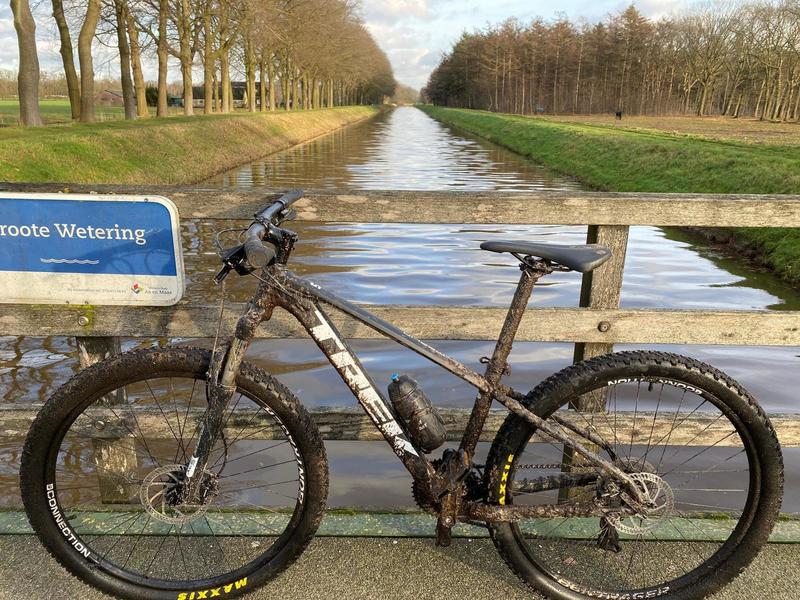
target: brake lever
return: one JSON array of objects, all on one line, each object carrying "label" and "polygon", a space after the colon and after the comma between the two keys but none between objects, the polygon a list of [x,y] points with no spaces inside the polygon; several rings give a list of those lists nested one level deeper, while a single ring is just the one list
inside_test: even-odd
[{"label": "brake lever", "polygon": [[229,263],[224,263],[222,268],[214,277],[213,281],[215,285],[221,285],[221,284],[229,274],[233,267]]},{"label": "brake lever", "polygon": [[279,222],[279,225],[286,221],[294,221],[297,217],[297,213],[295,209],[290,208],[285,211],[281,214],[281,218]]},{"label": "brake lever", "polygon": [[252,273],[255,269],[247,263],[246,256],[243,244],[223,250],[220,254],[223,264],[222,268],[216,275],[213,280],[216,285],[220,285],[233,269],[240,275],[246,275]]}]

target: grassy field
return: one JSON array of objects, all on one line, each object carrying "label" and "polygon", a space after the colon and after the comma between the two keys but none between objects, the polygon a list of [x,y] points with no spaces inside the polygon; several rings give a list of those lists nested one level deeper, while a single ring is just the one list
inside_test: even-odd
[{"label": "grassy field", "polygon": [[[68,99],[45,99],[40,101],[40,110],[43,121],[46,125],[67,124],[72,122],[70,105]],[[0,127],[18,125],[19,119],[18,101],[14,99],[0,99]],[[120,120],[124,118],[124,111],[122,107],[102,106],[97,106],[95,110],[97,122],[102,122],[113,120]],[[170,115],[178,116],[182,114],[182,107],[170,107]],[[150,113],[155,117],[155,107],[150,107]]]},{"label": "grassy field", "polygon": [[698,117],[666,116],[662,117],[640,116],[625,117],[621,120],[616,120],[613,114],[603,115],[550,116],[539,117],[551,121],[589,125],[640,132],[654,131],[685,137],[697,137],[710,139],[743,142],[750,144],[783,145],[800,144],[800,123],[778,123],[747,118],[737,119],[722,117]]},{"label": "grassy field", "polygon": [[[572,175],[596,189],[612,191],[782,194],[800,194],[800,147],[782,141],[767,143],[768,128],[762,131],[759,143],[730,139],[731,126],[727,123],[711,124],[703,118],[692,124],[681,119],[685,128],[695,130],[673,133],[665,120],[640,120],[638,128],[611,124],[524,117],[478,111],[422,107],[431,116],[486,138],[558,171]],[[773,270],[795,284],[800,284],[800,231],[793,229],[740,228],[729,230],[733,241],[744,245]],[[795,125],[775,125],[775,132],[784,132]],[[787,139],[779,133],[777,140]]]},{"label": "grassy field", "polygon": [[100,123],[25,129],[17,127],[0,128],[0,181],[15,182],[112,183],[127,184],[159,183],[164,184],[194,183],[260,158],[270,153],[299,143],[375,114],[378,108],[358,106],[306,111],[269,113],[242,113],[134,121],[117,120]]}]

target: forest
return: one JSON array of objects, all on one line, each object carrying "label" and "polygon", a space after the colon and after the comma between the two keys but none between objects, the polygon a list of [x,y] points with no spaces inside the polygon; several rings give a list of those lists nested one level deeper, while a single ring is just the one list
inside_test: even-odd
[{"label": "forest", "polygon": [[436,67],[422,93],[425,100],[436,105],[521,114],[577,114],[616,113],[642,115],[717,115],[797,122],[800,118],[800,0],[766,2],[702,4],[678,15],[654,20],[646,18],[633,6],[598,23],[573,22],[564,17],[550,23],[538,18],[527,24],[513,18],[473,33],[464,33]]},{"label": "forest", "polygon": [[[29,126],[42,125],[39,110],[40,86],[52,86],[53,80],[42,79],[37,48],[37,26],[57,33],[72,118],[84,122],[93,122],[96,87],[95,51],[99,46],[116,51],[119,58],[119,77],[127,119],[149,117],[143,60],[157,61],[158,75],[153,94],[159,117],[168,115],[170,65],[177,63],[180,70],[180,94],[184,114],[231,112],[234,106],[232,81],[236,78],[246,82],[247,108],[251,111],[306,109],[341,105],[378,103],[393,93],[396,85],[389,61],[364,26],[353,0],[52,0],[31,6],[28,0],[10,0],[21,58],[15,93],[19,95],[21,124]],[[203,103],[193,102],[195,94],[202,95]],[[202,94],[194,90],[202,83]]]}]

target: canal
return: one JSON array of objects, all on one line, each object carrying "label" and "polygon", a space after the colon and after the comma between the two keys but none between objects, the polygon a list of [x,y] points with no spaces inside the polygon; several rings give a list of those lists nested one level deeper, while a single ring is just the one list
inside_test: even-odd
[{"label": "canal", "polygon": [[[376,117],[221,175],[208,183],[229,187],[440,190],[445,189],[496,191],[580,190],[582,185],[490,143],[437,122],[413,107],[399,107]],[[301,240],[292,263],[296,271],[358,303],[503,306],[509,303],[518,272],[515,261],[478,250],[479,242],[497,236],[535,241],[583,243],[586,227],[294,223]],[[768,273],[744,265],[686,232],[648,227],[632,227],[621,299],[622,307],[699,309],[800,310],[800,293]],[[411,506],[410,481],[388,447],[383,443],[331,442],[327,444],[332,473],[330,505],[354,507]],[[706,346],[650,346],[687,354],[723,369],[746,386],[770,413],[800,412],[796,391],[800,386],[800,358],[796,348]],[[24,403],[43,400],[78,367],[73,340],[66,338],[33,339],[0,337],[0,388],[4,402]],[[247,357],[263,368],[274,373],[309,406],[353,405],[353,398],[312,342],[306,340],[256,341]],[[470,387],[393,343],[363,339],[353,345],[379,385],[394,371],[407,372],[417,379],[437,406],[469,407],[475,395]],[[199,220],[183,222],[188,297],[213,302],[219,294],[210,281],[218,263],[211,236],[226,223]],[[512,354],[510,385],[526,390],[572,360],[571,344],[517,343]],[[559,272],[544,280],[534,293],[533,306],[576,306],[579,298],[580,275]],[[8,491],[0,496],[0,505],[15,505],[19,442],[9,439],[0,445],[0,482]],[[436,347],[477,368],[478,358],[491,354],[491,342],[436,342]],[[800,513],[800,452],[787,451],[787,496],[783,510]],[[252,292],[253,280],[246,278],[229,283],[229,299],[242,301]],[[123,347],[164,342],[129,340]]]}]

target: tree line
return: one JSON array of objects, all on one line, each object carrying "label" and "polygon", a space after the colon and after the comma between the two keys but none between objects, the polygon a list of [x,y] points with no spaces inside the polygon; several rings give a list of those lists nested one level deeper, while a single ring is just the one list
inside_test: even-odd
[{"label": "tree line", "polygon": [[800,119],[800,0],[780,0],[738,4],[704,4],[676,16],[654,20],[643,17],[633,5],[600,23],[573,22],[564,17],[550,23],[539,19],[525,25],[514,18],[480,31],[463,34],[436,67],[422,93],[425,100],[434,104],[522,114],[551,113],[585,114],[615,112],[656,115],[671,114],[722,115],[787,121]]},{"label": "tree line", "polygon": [[[202,70],[203,113],[230,112],[234,107],[232,76],[239,75],[246,83],[247,108],[252,111],[307,109],[340,105],[378,103],[393,93],[396,85],[389,61],[363,25],[354,0],[51,0],[49,7],[58,33],[65,80],[73,119],[88,122],[94,121],[95,81],[93,45],[102,44],[118,52],[125,118],[148,118],[143,60],[152,57],[158,64],[156,116],[167,116],[169,60],[177,61],[180,71],[184,115],[194,115],[195,70]],[[35,39],[37,23],[28,0],[10,0],[19,47],[18,92],[22,125],[41,126],[38,102],[42,80]]]}]

